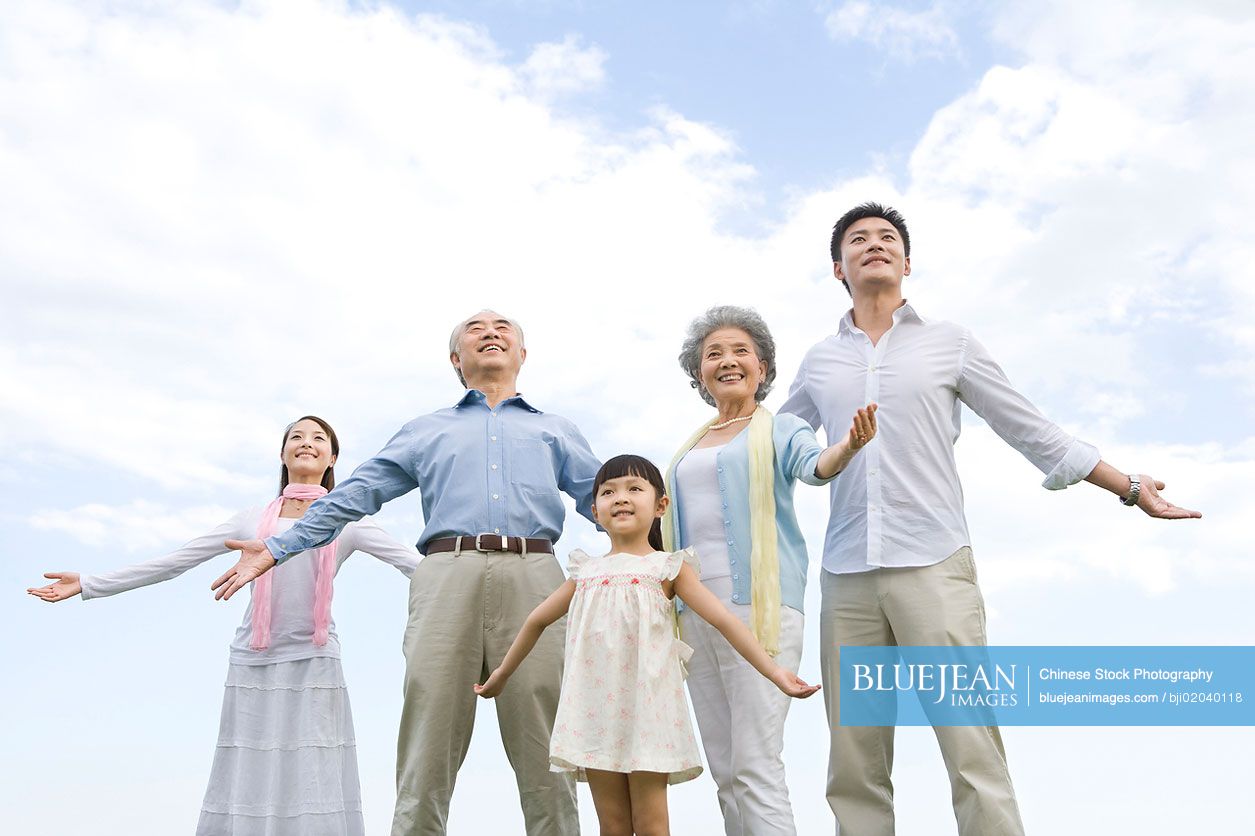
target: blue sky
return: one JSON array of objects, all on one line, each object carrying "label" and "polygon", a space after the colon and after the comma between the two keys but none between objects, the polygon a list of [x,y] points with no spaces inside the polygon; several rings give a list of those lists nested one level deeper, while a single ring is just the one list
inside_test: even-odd
[{"label": "blue sky", "polygon": [[[1119,467],[1165,478],[1172,500],[1207,513],[1197,524],[1155,524],[1088,486],[1047,494],[1038,473],[968,413],[957,454],[995,644],[1253,644],[1255,571],[1248,534],[1255,406],[1254,258],[1245,218],[1251,202],[1255,24],[1242,4],[1084,3],[747,4],[184,2],[50,2],[0,7],[0,435],[13,453],[0,460],[6,555],[0,566],[10,686],[0,694],[0,709],[12,719],[0,785],[16,833],[175,833],[191,829],[211,760],[228,640],[243,606],[214,604],[206,590],[227,557],[161,586],[102,601],[44,605],[22,594],[46,570],[100,571],[160,553],[273,493],[280,429],[309,411],[330,419],[343,439],[342,471],[371,454],[408,418],[454,402],[460,391],[443,355],[450,326],[487,304],[525,324],[529,351],[520,386],[537,405],[573,418],[601,456],[632,450],[663,462],[707,413],[674,363],[685,324],[709,304],[752,304],[771,324],[779,347],[779,402],[806,347],[833,330],[848,301],[825,258],[833,218],[866,198],[896,204],[911,222],[914,270],[905,292],[924,314],[967,323],[1040,408]],[[1246,785],[1250,729],[1007,729],[1008,758],[1033,832],[1225,832],[1255,813]],[[336,612],[357,722],[368,828],[379,831],[390,812],[406,591],[391,569],[355,557],[337,581]],[[514,787],[486,704],[454,804],[454,832],[515,832]],[[901,833],[942,833],[951,821],[943,765],[927,730],[902,730],[896,775]],[[822,706],[810,700],[791,711],[785,759],[800,828],[824,833]],[[677,833],[713,833],[714,790],[705,778],[671,793]],[[826,495],[799,489],[798,510],[814,557],[822,541]],[[400,540],[422,528],[416,499],[401,499],[379,517]],[[585,521],[571,520],[558,552],[603,543]],[[815,578],[802,674],[818,677]]]}]

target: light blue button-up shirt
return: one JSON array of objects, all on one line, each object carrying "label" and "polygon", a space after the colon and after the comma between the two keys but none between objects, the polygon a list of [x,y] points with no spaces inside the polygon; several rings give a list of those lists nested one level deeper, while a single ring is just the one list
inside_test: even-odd
[{"label": "light blue button-up shirt", "polygon": [[[778,554],[782,604],[802,612],[808,560],[806,545],[793,507],[793,493],[797,479],[815,486],[828,484],[831,480],[817,477],[814,471],[823,449],[808,423],[795,415],[784,414],[774,416],[772,433],[774,446],[774,490]],[[716,466],[732,581],[734,603],[749,604],[751,600],[751,528],[749,490],[750,485],[748,431],[741,431],[716,454]],[[682,517],[686,508],[673,472],[668,474],[668,490],[675,502],[673,541],[682,548],[691,545],[684,540]]]},{"label": "light blue button-up shirt", "polygon": [[566,513],[559,491],[575,499],[578,513],[592,520],[592,486],[600,463],[579,430],[567,419],[535,409],[520,396],[511,397],[490,409],[482,392],[472,389],[454,406],[415,419],[404,426],[377,455],[360,465],[346,481],[312,504],[300,521],[284,534],[268,538],[265,543],[277,562],[331,541],[348,522],[376,513],[385,502],[419,488],[426,525],[417,543],[420,552],[432,538],[485,533],[558,540]]}]

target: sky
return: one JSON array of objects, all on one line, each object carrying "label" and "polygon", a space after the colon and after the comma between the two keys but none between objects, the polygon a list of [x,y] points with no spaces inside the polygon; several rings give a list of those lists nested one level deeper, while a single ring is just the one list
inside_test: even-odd
[{"label": "sky", "polygon": [[[686,323],[711,304],[749,304],[764,315],[778,343],[777,407],[806,348],[834,330],[849,300],[831,274],[827,235],[843,210],[870,198],[898,207],[911,225],[913,270],[904,291],[920,313],[969,325],[1023,392],[1066,430],[1096,445],[1114,466],[1166,480],[1168,499],[1206,514],[1200,522],[1154,522],[1088,485],[1046,493],[1038,473],[968,412],[957,453],[992,644],[1255,644],[1255,564],[1248,534],[1255,412],[1255,247],[1245,228],[1255,184],[1248,137],[1255,135],[1255,16],[1244,2],[747,2],[690,4],[586,2],[47,2],[0,5],[0,401],[0,465],[6,686],[0,710],[9,719],[0,783],[7,831],[24,833],[165,834],[193,829],[213,752],[228,643],[244,602],[214,603],[207,587],[232,561],[226,555],[163,585],[100,601],[45,604],[23,594],[47,570],[101,571],[161,554],[274,493],[282,427],[306,412],[327,417],[342,438],[341,473],[370,455],[407,419],[455,403],[461,390],[444,354],[452,325],[487,305],[522,322],[529,352],[519,386],[532,403],[575,420],[601,457],[632,450],[663,462],[709,413],[675,363]],[[1003,734],[1026,825],[1032,833],[1235,833],[1255,812],[1248,784],[1251,728],[1006,728]],[[391,815],[406,587],[393,570],[359,554],[340,572],[335,609],[357,728],[367,830],[382,832]],[[451,810],[451,833],[520,832],[513,781],[486,701]],[[928,729],[899,729],[895,781],[900,834],[953,832],[945,770]],[[823,706],[817,698],[792,706],[784,751],[799,832],[829,832]],[[818,679],[818,567],[827,492],[799,487],[798,510],[813,558],[802,676]],[[714,787],[707,776],[670,791],[676,833],[719,833]],[[416,495],[391,502],[377,519],[399,539],[413,541],[422,526]],[[557,552],[605,545],[589,523],[571,514]],[[583,789],[581,815],[592,833],[593,806]]]}]

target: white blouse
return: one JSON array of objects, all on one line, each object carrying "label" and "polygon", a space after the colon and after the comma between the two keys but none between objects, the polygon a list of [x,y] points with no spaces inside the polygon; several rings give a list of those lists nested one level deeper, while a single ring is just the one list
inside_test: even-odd
[{"label": "white blouse", "polygon": [[[313,644],[313,606],[316,571],[315,554],[296,556],[273,569],[271,634],[269,647],[262,652],[249,648],[252,631],[252,583],[249,602],[231,645],[230,660],[234,664],[257,665],[320,657],[340,657],[340,647],[333,620],[329,625],[329,636],[326,645],[319,647]],[[240,512],[219,526],[166,555],[106,573],[81,576],[82,599],[105,597],[174,578],[194,567],[228,551],[224,546],[226,539],[255,539],[262,511],[260,506]],[[347,558],[356,551],[365,552],[395,567],[407,577],[412,576],[420,556],[415,549],[398,543],[374,523],[359,521],[348,524],[336,540],[337,572]],[[276,533],[286,531],[296,520],[282,517],[277,520]]]}]

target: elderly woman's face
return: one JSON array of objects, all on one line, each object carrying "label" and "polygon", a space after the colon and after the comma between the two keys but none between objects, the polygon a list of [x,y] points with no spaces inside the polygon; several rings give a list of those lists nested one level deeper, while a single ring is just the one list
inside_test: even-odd
[{"label": "elderly woman's face", "polygon": [[701,376],[702,384],[718,403],[733,400],[753,399],[767,371],[766,364],[759,358],[753,341],[748,333],[738,328],[721,328],[708,335],[702,345]]}]

